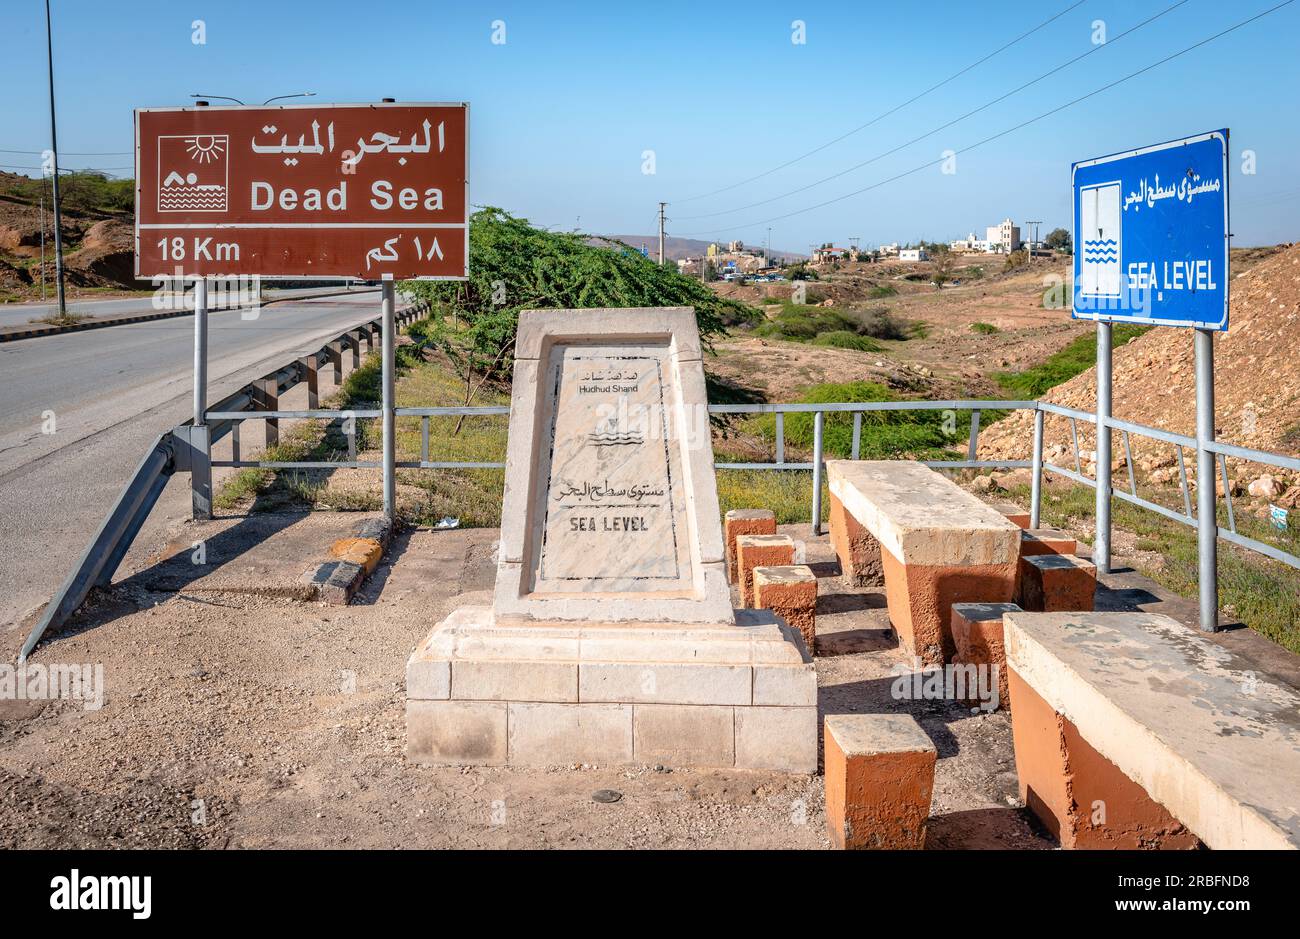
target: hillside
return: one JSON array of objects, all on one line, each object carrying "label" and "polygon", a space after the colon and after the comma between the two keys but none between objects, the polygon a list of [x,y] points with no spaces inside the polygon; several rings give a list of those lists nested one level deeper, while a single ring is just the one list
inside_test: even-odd
[{"label": "hillside", "polygon": [[[94,174],[80,173],[61,176],[62,214],[66,282],[75,296],[78,288],[106,288],[135,289],[141,286],[133,278],[133,193],[130,180],[108,180]],[[41,268],[41,200],[43,181],[16,174],[0,172],[0,301],[37,298],[40,294]],[[55,275],[52,218],[48,187],[45,183],[44,223],[46,240],[45,283],[52,286]]]},{"label": "hillside", "polygon": [[[1300,315],[1300,245],[1288,245],[1233,277],[1229,332],[1216,336],[1216,434],[1226,442],[1294,455],[1300,448]],[[1113,413],[1119,418],[1189,435],[1195,433],[1193,335],[1186,329],[1158,327],[1114,352]],[[1024,457],[1032,426],[1028,414],[1018,414],[994,426],[981,438],[981,458]],[[1095,369],[1091,369],[1052,389],[1045,400],[1084,410],[1094,409],[1096,389]],[[1146,457],[1147,469],[1172,456],[1167,445],[1133,437],[1135,456]],[[1069,423],[1061,419],[1048,419],[1044,440],[1049,447],[1066,448],[1070,441]],[[1095,445],[1091,433],[1080,446],[1090,451]]]}]

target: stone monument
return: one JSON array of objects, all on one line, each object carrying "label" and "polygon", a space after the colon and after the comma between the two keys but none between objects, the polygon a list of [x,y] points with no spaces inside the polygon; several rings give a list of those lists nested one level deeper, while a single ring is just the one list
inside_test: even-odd
[{"label": "stone monument", "polygon": [[458,609],[436,626],[414,652],[407,666],[407,756],[420,762],[462,764],[654,763],[815,772],[817,759],[816,677],[800,634],[769,612],[732,609],[717,500],[700,340],[692,308],[527,310],[521,314],[516,343],[500,548],[493,606]]}]

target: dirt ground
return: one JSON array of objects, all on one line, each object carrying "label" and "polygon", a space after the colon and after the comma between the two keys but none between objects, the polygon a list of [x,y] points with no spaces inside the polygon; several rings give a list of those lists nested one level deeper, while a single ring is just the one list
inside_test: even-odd
[{"label": "dirt ground", "polygon": [[[305,516],[235,517],[183,528],[35,652],[34,663],[103,663],[107,696],[99,711],[73,701],[0,703],[0,848],[325,848],[827,848],[821,777],[666,767],[430,768],[404,759],[403,668],[412,647],[455,605],[489,602],[496,532],[490,529],[403,532],[351,607],[288,599],[286,589],[329,543],[356,519],[340,512]],[[1051,847],[1018,803],[1008,719],[1002,712],[978,715],[948,702],[894,702],[890,668],[905,661],[889,629],[881,593],[846,589],[825,536],[807,542],[807,558],[823,579],[818,620],[820,708],[829,713],[906,708],[917,717],[940,751],[928,843],[930,848]],[[204,541],[211,572],[188,573],[194,541]],[[596,789],[616,789],[623,797],[612,805],[592,801]],[[10,660],[23,637],[15,630],[3,638]],[[789,533],[807,539],[807,526],[791,526]]]},{"label": "dirt ground", "polygon": [[[885,342],[880,352],[868,353],[749,336],[740,330],[715,346],[716,355],[705,360],[708,372],[739,386],[760,392],[769,401],[794,401],[810,385],[824,382],[877,381],[906,392],[933,398],[1003,396],[992,375],[1000,371],[1017,371],[1044,360],[1091,327],[1071,320],[1067,309],[1044,308],[1044,294],[1066,271],[1060,262],[1036,261],[1032,269],[938,289],[911,287],[895,296],[855,304],[863,307],[888,309],[898,320],[924,323],[926,335],[905,341]],[[997,332],[977,333],[970,330],[973,323],[989,323]]]}]

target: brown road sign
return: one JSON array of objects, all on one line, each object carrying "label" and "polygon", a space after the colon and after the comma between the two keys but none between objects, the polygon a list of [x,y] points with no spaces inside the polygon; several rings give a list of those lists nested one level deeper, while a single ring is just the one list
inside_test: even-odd
[{"label": "brown road sign", "polygon": [[468,104],[382,104],[140,109],[136,110],[136,276],[140,278],[256,275],[269,278],[466,279],[468,272]]}]

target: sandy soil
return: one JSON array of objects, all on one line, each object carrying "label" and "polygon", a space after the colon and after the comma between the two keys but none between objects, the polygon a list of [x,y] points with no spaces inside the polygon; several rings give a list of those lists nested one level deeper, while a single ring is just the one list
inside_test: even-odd
[{"label": "sandy soil", "polygon": [[[77,701],[0,703],[0,847],[51,848],[144,847],[560,847],[827,848],[821,777],[661,767],[560,766],[536,769],[419,767],[404,760],[403,666],[410,649],[454,605],[489,601],[495,531],[417,531],[402,534],[351,608],[240,593],[204,588],[202,580],[180,585],[152,567],[131,575],[82,611],[70,626],[38,650],[34,661],[103,663],[107,693],[102,710],[86,710]],[[828,713],[905,708],[913,712],[939,748],[930,847],[1050,847],[1018,804],[1008,719],[1000,712],[978,716],[947,702],[894,702],[889,668],[904,660],[888,628],[880,593],[845,590],[825,537],[808,544],[808,558],[825,578],[819,623],[818,667],[822,709]],[[286,551],[273,534],[237,562],[251,591],[282,576]],[[216,552],[221,530],[240,527],[238,519],[175,533],[175,545],[209,537]],[[608,787],[623,794],[616,804],[595,803],[591,793]],[[21,639],[15,631],[3,639],[11,651]],[[328,527],[316,521],[323,549]]]}]

